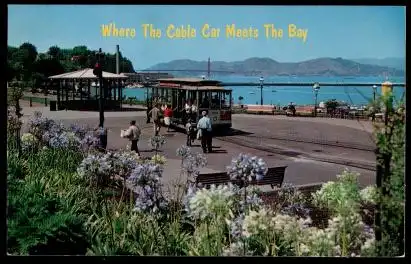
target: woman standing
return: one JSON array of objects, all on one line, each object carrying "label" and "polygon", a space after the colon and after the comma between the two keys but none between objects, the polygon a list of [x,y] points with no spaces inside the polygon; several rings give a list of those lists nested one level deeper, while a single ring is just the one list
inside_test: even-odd
[{"label": "woman standing", "polygon": [[166,105],[166,107],[164,111],[164,121],[165,125],[167,128],[167,132],[171,131],[169,129],[169,128],[171,124],[171,119],[173,115],[173,110],[172,110],[170,105]]}]

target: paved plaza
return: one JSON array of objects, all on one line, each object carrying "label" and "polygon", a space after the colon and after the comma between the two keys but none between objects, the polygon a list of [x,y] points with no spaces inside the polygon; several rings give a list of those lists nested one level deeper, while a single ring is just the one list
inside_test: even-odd
[{"label": "paved plaza", "polygon": [[[230,163],[232,158],[240,153],[247,153],[258,156],[264,159],[270,167],[288,165],[284,181],[297,185],[324,182],[335,179],[337,174],[341,173],[345,167],[357,171],[361,174],[360,183],[364,185],[375,183],[375,171],[346,165],[333,163],[332,161],[345,160],[351,159],[353,163],[357,162],[371,164],[375,163],[373,152],[355,149],[358,145],[360,149],[373,148],[371,137],[372,127],[370,123],[351,120],[343,120],[319,118],[304,118],[269,116],[241,115],[233,115],[233,128],[248,133],[249,135],[239,135],[213,139],[213,147],[214,153],[207,154],[208,165],[200,171],[206,173],[224,171]],[[142,130],[142,136],[139,142],[139,147],[142,156],[151,157],[153,153],[147,142],[153,133],[152,124],[146,124],[145,111],[137,111],[135,112],[105,112],[105,125],[108,129],[108,149],[114,149],[125,148],[129,143],[126,139],[120,138],[120,129],[126,129],[131,120],[136,120]],[[180,177],[180,165],[181,161],[176,155],[176,149],[186,142],[184,133],[174,131],[168,132],[164,128],[159,132],[167,138],[167,144],[161,148],[162,153],[167,159],[163,179],[165,185],[172,183]],[[98,124],[99,112],[62,111],[52,112],[46,107],[23,107],[23,120],[27,120],[34,111],[40,111],[46,116],[67,124],[76,123],[94,126]],[[194,151],[202,152],[197,140],[193,147]],[[351,144],[354,148],[347,149],[337,146],[341,144]],[[289,151],[271,151],[275,149]],[[264,151],[257,146],[265,147]],[[286,140],[286,136],[292,140]]]}]

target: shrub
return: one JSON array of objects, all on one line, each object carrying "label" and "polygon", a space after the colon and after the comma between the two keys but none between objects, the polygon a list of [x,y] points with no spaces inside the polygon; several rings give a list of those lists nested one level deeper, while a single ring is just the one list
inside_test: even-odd
[{"label": "shrub", "polygon": [[75,213],[69,208],[65,207],[65,204],[60,197],[46,191],[45,187],[44,180],[40,179],[18,180],[10,175],[8,182],[8,238],[7,240],[9,253],[14,254],[32,255],[35,254],[84,254],[87,246],[85,239],[84,241],[85,232],[83,228],[83,218]]},{"label": "shrub", "polygon": [[[77,126],[66,128],[38,116],[31,126],[33,134],[25,136],[27,142],[38,142],[46,147],[19,157],[14,150],[8,150],[8,178],[9,190],[8,211],[9,229],[8,248],[10,253],[27,254],[77,254],[100,255],[247,255],[282,256],[373,256],[376,243],[373,228],[364,224],[360,214],[362,202],[375,202],[375,192],[371,186],[360,191],[357,180],[358,174],[345,170],[336,181],[324,184],[320,190],[312,195],[314,205],[331,210],[332,216],[325,227],[313,226],[307,201],[293,185],[285,184],[278,191],[277,203],[271,209],[263,203],[259,190],[249,183],[263,178],[268,168],[263,159],[244,154],[234,157],[227,169],[229,176],[236,184],[212,186],[208,189],[199,187],[189,179],[197,176],[200,168],[206,164],[206,157],[185,146],[180,147],[177,151],[177,156],[181,157],[181,171],[188,179],[181,194],[177,192],[177,197],[169,197],[163,193],[162,176],[165,158],[156,152],[166,142],[164,138],[154,137],[149,140],[156,153],[150,160],[141,160],[135,153],[126,150],[104,153],[94,152],[92,148],[83,153],[80,142],[88,136],[88,131]],[[104,195],[111,188],[118,188],[118,183],[123,183],[120,201]],[[52,144],[50,139],[62,137],[77,143]],[[122,199],[126,192],[130,194],[129,201]],[[43,137],[47,132],[50,138]],[[59,138],[58,142],[67,142]]]}]

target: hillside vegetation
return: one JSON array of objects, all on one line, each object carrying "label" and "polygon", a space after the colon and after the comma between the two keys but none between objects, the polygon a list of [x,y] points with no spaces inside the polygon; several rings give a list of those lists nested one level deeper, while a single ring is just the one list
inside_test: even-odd
[{"label": "hillside vegetation", "polygon": [[[56,46],[50,47],[46,53],[39,53],[34,45],[30,43],[23,43],[21,46],[17,47],[8,46],[7,55],[7,80],[10,81],[12,80],[38,83],[53,75],[74,71],[86,68],[91,68],[95,65],[97,58],[95,54],[96,51],[90,50],[85,46],[77,46],[71,49],[62,49]],[[115,54],[105,53],[103,63],[103,70],[109,72],[115,73],[116,69],[116,63]],[[120,54],[120,72],[134,72],[132,62]]]}]

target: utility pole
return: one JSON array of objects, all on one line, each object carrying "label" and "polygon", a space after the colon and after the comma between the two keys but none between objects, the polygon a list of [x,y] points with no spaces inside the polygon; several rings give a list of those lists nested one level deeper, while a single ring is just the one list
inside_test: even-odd
[{"label": "utility pole", "polygon": [[211,65],[210,56],[208,59],[208,65],[207,76],[208,81],[210,78]]},{"label": "utility pole", "polygon": [[120,62],[119,45],[116,45],[116,74],[120,74]]},{"label": "utility pole", "polygon": [[263,104],[263,86],[264,78],[262,77],[260,77],[260,103],[262,107]]}]

